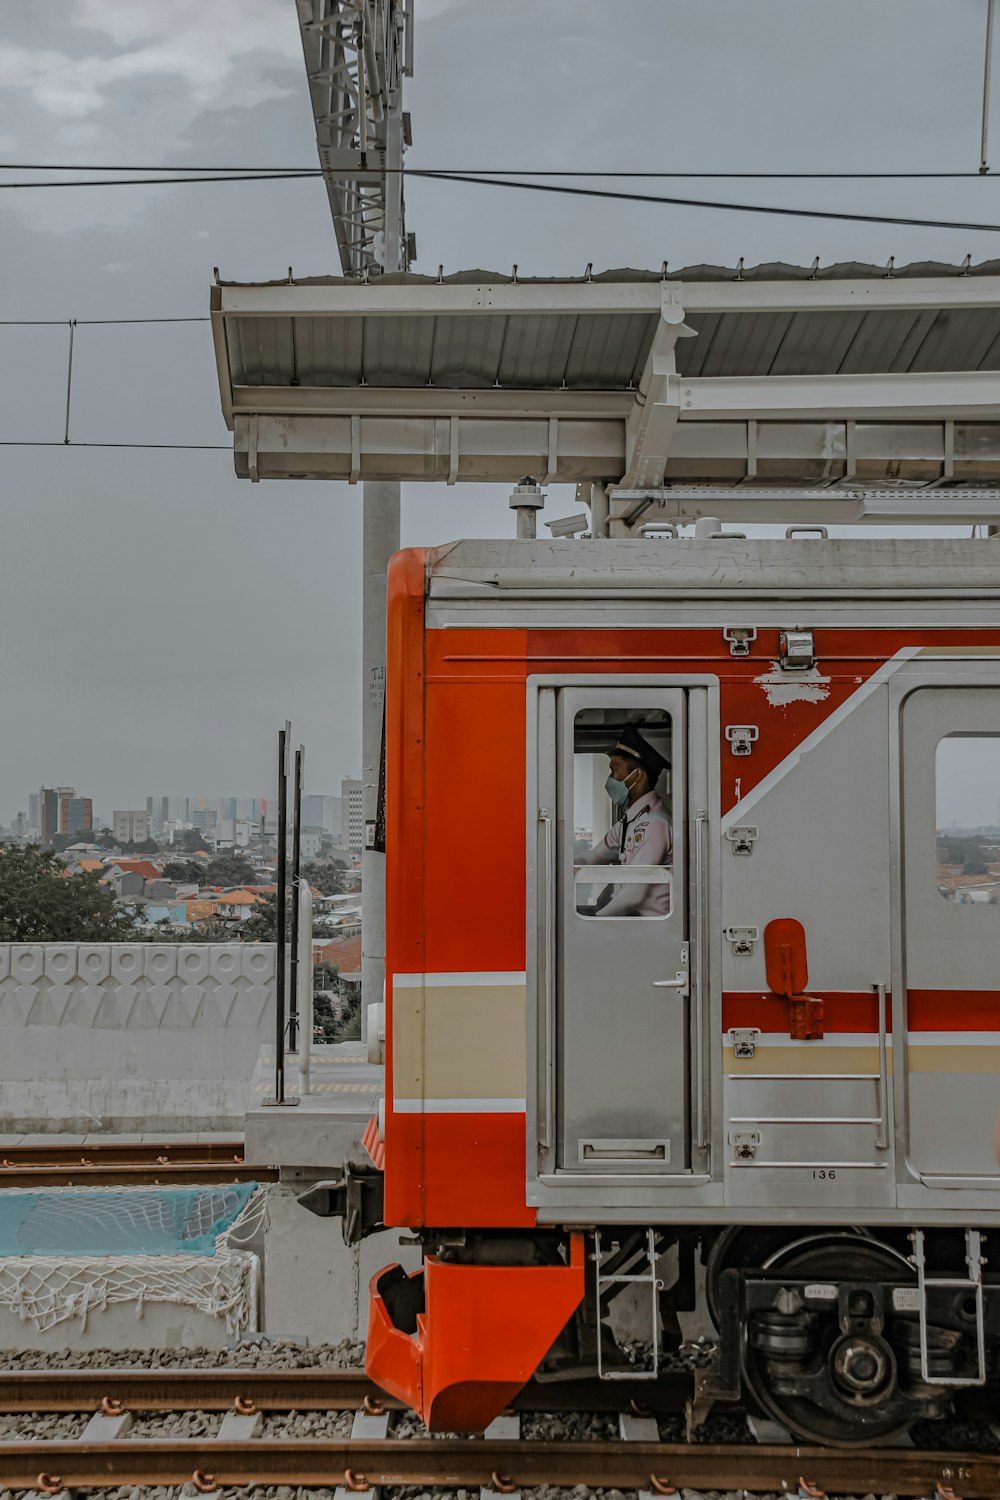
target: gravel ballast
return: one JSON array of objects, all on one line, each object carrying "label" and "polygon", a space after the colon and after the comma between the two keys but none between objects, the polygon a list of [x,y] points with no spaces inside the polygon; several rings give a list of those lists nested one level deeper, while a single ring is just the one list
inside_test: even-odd
[{"label": "gravel ballast", "polygon": [[302,1345],[293,1342],[254,1340],[244,1341],[229,1349],[182,1348],[102,1349],[82,1351],[68,1347],[50,1351],[26,1350],[0,1350],[0,1370],[20,1370],[114,1368],[156,1369],[161,1368],[271,1368],[275,1369],[364,1368],[365,1344],[345,1339],[334,1345]]}]

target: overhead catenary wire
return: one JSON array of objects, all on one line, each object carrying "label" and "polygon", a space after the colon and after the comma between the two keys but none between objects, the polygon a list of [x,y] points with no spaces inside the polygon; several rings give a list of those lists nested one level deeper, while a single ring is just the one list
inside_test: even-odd
[{"label": "overhead catenary wire", "polygon": [[[139,317],[92,319],[72,319],[73,324],[79,326],[133,325],[150,324],[191,323],[210,321],[210,315],[187,315],[185,316]],[[65,327],[68,321],[65,317],[60,319],[0,319],[0,326],[7,327],[22,326],[26,327],[45,326]]]},{"label": "overhead catenary wire", "polygon": [[661,195],[633,193],[609,189],[597,189],[547,183],[530,183],[522,180],[486,179],[469,174],[414,171],[411,175],[435,180],[600,199],[804,218],[822,219],[924,228],[937,228],[979,232],[1000,233],[1000,223],[945,220],[863,213],[829,209],[816,209],[728,202]]},{"label": "overhead catenary wire", "polygon": [[[406,176],[418,179],[594,199],[810,219],[994,233],[1000,233],[1000,223],[922,218],[915,216],[862,213],[841,210],[758,204],[629,192],[607,188],[582,187],[550,182],[530,182],[520,179],[427,169],[401,169]],[[220,176],[66,180],[54,182],[0,183],[0,189],[127,186],[161,186],[177,184],[290,180],[324,175],[321,171],[293,173],[275,173]]]},{"label": "overhead catenary wire", "polygon": [[70,448],[121,449],[199,451],[221,451],[232,453],[232,444],[197,444],[175,443],[133,442],[102,442],[70,440],[22,440],[0,439],[0,447],[28,447],[32,448],[51,447],[63,449]]},{"label": "overhead catenary wire", "polygon": [[[580,168],[560,169],[523,166],[516,168],[458,167],[391,167],[380,164],[358,169],[381,175],[425,173],[429,174],[468,173],[483,177],[604,178],[667,180],[908,180],[978,180],[983,176],[997,176],[989,171],[930,169],[797,170],[747,169],[644,169]],[[314,177],[323,175],[322,167],[284,167],[260,165],[145,165],[0,162],[0,171],[93,172],[187,174],[232,174],[254,180],[264,177]]]}]

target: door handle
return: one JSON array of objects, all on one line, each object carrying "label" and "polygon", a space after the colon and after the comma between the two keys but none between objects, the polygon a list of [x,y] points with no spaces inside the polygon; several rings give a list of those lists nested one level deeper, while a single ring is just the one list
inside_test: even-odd
[{"label": "door handle", "polygon": [[678,970],[675,979],[671,980],[653,981],[653,987],[687,991],[689,987],[689,972],[686,970]]}]

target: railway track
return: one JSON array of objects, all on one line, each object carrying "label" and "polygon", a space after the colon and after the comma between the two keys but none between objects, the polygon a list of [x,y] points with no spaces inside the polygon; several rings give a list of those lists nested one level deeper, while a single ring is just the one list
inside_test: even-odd
[{"label": "railway track", "polygon": [[967,1500],[992,1500],[1000,1491],[1000,1458],[888,1449],[854,1452],[787,1446],[694,1445],[636,1441],[614,1443],[483,1439],[306,1439],[300,1438],[130,1439],[126,1436],[109,1440],[14,1441],[0,1444],[0,1485],[39,1493],[129,1485],[181,1485],[191,1481],[201,1492],[260,1483],[312,1486],[342,1484],[355,1491],[381,1486],[478,1487],[499,1490],[542,1485],[604,1487],[668,1492],[682,1488],[787,1493],[936,1495],[961,1494]]},{"label": "railway track", "polygon": [[88,1142],[85,1146],[62,1143],[7,1146],[0,1148],[0,1188],[38,1188],[72,1186],[100,1186],[196,1184],[209,1185],[248,1181],[272,1181],[278,1178],[277,1168],[245,1162],[242,1138],[201,1143],[157,1142],[117,1143]]},{"label": "railway track", "polygon": [[[228,1411],[236,1402],[251,1403],[258,1411],[358,1411],[375,1402],[386,1411],[404,1410],[402,1403],[382,1393],[361,1369],[200,1368],[150,1369],[93,1367],[83,1369],[0,1371],[0,1413],[60,1413],[114,1410],[165,1412],[193,1410]],[[533,1382],[516,1398],[515,1409],[541,1412],[616,1411],[633,1403],[645,1405],[649,1387],[642,1381],[607,1382],[574,1380]],[[678,1373],[676,1379],[665,1382],[657,1393],[656,1406],[659,1411],[681,1411],[690,1392],[690,1377]]]},{"label": "railway track", "polygon": [[[743,1490],[807,1496],[874,1493],[983,1500],[1000,1495],[1000,1454],[966,1454],[883,1448],[849,1451],[806,1447],[662,1442],[652,1416],[620,1415],[618,1441],[553,1441],[519,1436],[519,1417],[508,1418],[506,1431],[481,1438],[393,1436],[391,1426],[398,1405],[381,1396],[360,1370],[190,1369],[105,1369],[17,1371],[0,1374],[0,1412],[73,1412],[93,1415],[81,1436],[0,1442],[0,1487],[38,1493],[109,1488],[120,1485],[192,1485],[203,1493],[260,1483],[369,1489],[379,1486],[477,1487],[499,1491],[543,1485],[611,1487],[668,1493],[679,1489]],[[621,1411],[633,1404],[640,1381],[610,1391],[607,1383],[566,1381],[530,1384],[516,1403],[524,1412]],[[218,1437],[130,1437],[128,1428],[133,1412],[226,1411]],[[351,1436],[268,1436],[264,1430],[264,1412],[354,1411]],[[678,1373],[675,1390],[668,1387],[667,1404],[681,1407],[688,1384]]]}]

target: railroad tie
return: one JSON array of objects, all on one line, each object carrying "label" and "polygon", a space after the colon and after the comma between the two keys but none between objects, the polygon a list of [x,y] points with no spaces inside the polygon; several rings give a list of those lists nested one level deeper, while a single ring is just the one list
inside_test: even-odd
[{"label": "railroad tie", "polygon": [[259,1437],[263,1429],[263,1414],[255,1407],[253,1402],[238,1398],[233,1407],[225,1413],[217,1436],[217,1440],[248,1441]]},{"label": "railroad tie", "polygon": [[[501,1414],[492,1421],[486,1429],[484,1436],[486,1440],[508,1441],[517,1442],[521,1436],[521,1420],[519,1414]],[[491,1485],[480,1488],[480,1500],[499,1500],[501,1496],[506,1500],[521,1500],[521,1494],[508,1477],[494,1472]]]},{"label": "railroad tie", "polygon": [[125,1436],[133,1425],[133,1415],[129,1411],[115,1408],[117,1403],[106,1401],[99,1410],[92,1414],[80,1438],[80,1442],[99,1443],[116,1440]]},{"label": "railroad tie", "polygon": [[[390,1422],[390,1413],[385,1410],[377,1399],[366,1396],[363,1406],[356,1411],[352,1423],[351,1440],[381,1442],[388,1438]],[[337,1487],[334,1500],[353,1500],[358,1491],[346,1483]],[[381,1500],[381,1487],[364,1485],[363,1488],[371,1500]],[[359,1477],[357,1484],[362,1483]]]},{"label": "railroad tie", "polygon": [[[623,1442],[644,1442],[659,1443],[660,1437],[657,1421],[650,1413],[639,1411],[619,1412],[619,1432]],[[650,1489],[639,1489],[638,1500],[659,1500],[660,1495],[673,1493],[673,1487],[654,1476],[650,1475]]]}]

